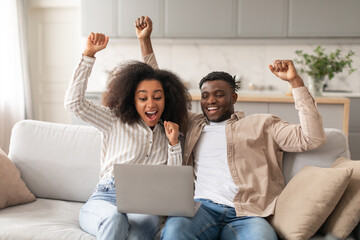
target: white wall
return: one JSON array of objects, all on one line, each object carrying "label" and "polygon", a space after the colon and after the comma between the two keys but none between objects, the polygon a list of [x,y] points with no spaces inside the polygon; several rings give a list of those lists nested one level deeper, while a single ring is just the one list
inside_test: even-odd
[{"label": "white wall", "polygon": [[[168,40],[153,39],[153,45],[160,67],[173,71],[182,77],[184,81],[188,81],[190,88],[196,92],[198,88],[197,85],[201,78],[211,71],[227,71],[232,75],[236,75],[242,78],[242,86],[243,90],[247,90],[250,82],[258,86],[263,86],[266,90],[270,85],[275,91],[284,92],[288,91],[288,85],[278,79],[269,71],[268,66],[276,59],[293,59],[297,57],[294,51],[301,50],[310,53],[319,45],[325,47],[327,52],[334,51],[339,47],[345,55],[350,49],[358,54],[353,59],[354,61],[353,66],[359,70],[349,75],[347,70],[337,76],[328,83],[330,89],[347,90],[360,92],[360,43],[349,43],[343,44],[333,43],[328,40],[316,40],[316,43],[303,43],[297,39],[295,44],[293,40],[256,40],[252,42],[248,40]],[[104,52],[98,54],[97,61],[89,86],[89,90],[96,91],[103,89],[106,83],[106,72],[111,70],[117,63],[130,59],[140,59],[140,52],[137,40],[130,41],[114,39],[111,39],[107,48]],[[303,75],[305,81],[307,76]],[[302,40],[306,42],[310,40]]]}]

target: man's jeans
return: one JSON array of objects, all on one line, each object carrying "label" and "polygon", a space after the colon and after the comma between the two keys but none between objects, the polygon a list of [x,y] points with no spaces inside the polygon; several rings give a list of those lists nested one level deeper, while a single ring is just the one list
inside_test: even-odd
[{"label": "man's jeans", "polygon": [[213,203],[212,201],[205,199],[195,199],[203,203],[202,204],[197,213],[193,218],[183,217],[169,217],[163,230],[161,235],[161,239],[181,240],[190,239],[204,239],[208,240],[215,239],[230,240],[234,239],[249,240],[258,240],[260,239],[273,240],[277,239],[276,233],[265,219],[260,217],[236,217],[235,209],[225,205]]},{"label": "man's jeans", "polygon": [[109,179],[101,180],[98,184],[93,194],[81,209],[79,216],[80,225],[83,230],[97,237],[98,240],[127,239],[146,239],[152,239],[159,229],[159,216],[140,214],[125,214],[117,211],[115,191],[114,179]]}]

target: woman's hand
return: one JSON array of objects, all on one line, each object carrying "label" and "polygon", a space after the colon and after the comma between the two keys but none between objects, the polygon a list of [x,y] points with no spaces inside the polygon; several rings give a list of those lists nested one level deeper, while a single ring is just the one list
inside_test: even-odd
[{"label": "woman's hand", "polygon": [[170,145],[174,146],[175,145],[179,143],[178,139],[179,133],[179,125],[170,121],[164,121],[164,126],[166,135],[169,141]]},{"label": "woman's hand", "polygon": [[90,57],[94,57],[97,52],[102,50],[106,48],[107,45],[109,40],[109,36],[105,36],[104,34],[100,33],[93,33],[93,32],[89,34],[86,42],[85,51],[84,49],[83,55]]},{"label": "woman's hand", "polygon": [[142,16],[136,20],[134,24],[135,26],[136,32],[138,39],[145,39],[150,38],[152,30],[152,21],[147,15],[146,17]]},{"label": "woman's hand", "polygon": [[141,53],[144,58],[145,56],[153,53],[153,50],[151,40],[152,26],[153,24],[151,19],[147,16],[146,17],[142,16],[141,17],[136,19],[134,23],[137,37],[138,37],[140,43]]}]

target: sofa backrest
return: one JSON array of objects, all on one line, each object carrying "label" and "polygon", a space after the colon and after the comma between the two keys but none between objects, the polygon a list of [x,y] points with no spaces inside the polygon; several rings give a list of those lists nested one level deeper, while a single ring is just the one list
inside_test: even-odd
[{"label": "sofa backrest", "polygon": [[317,149],[306,152],[296,153],[284,152],[282,169],[285,181],[287,184],[293,176],[300,170],[305,166],[330,167],[335,160],[341,156],[343,157],[350,158],[350,153],[348,145],[348,141],[346,136],[342,130],[331,128],[325,128],[326,137],[327,139],[326,143]]},{"label": "sofa backrest", "polygon": [[[31,191],[36,197],[58,199],[85,202],[90,196],[99,180],[101,144],[101,133],[96,129],[89,126],[71,125],[37,121],[31,120],[25,120],[17,123],[13,129],[10,143],[9,156],[18,168],[23,179]],[[315,150],[299,153],[293,153],[285,152],[283,159],[283,172],[286,184],[301,168],[307,165],[323,167],[329,167],[339,156],[350,157],[347,138],[341,130],[328,128],[325,130],[327,137],[327,142],[321,147]]]},{"label": "sofa backrest", "polygon": [[30,190],[36,197],[85,202],[90,196],[99,180],[101,144],[101,133],[93,127],[61,124],[29,120],[25,120],[17,123],[13,128],[10,142],[9,157],[14,163],[20,171],[22,179],[24,180]]}]

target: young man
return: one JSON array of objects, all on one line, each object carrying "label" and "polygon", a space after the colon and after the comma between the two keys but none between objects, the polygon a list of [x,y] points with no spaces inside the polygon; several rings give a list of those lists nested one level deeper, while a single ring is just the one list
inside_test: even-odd
[{"label": "young man", "polygon": [[[284,187],[284,180],[281,172],[283,151],[296,152],[311,150],[321,146],[326,140],[321,118],[314,101],[297,72],[291,60],[276,60],[269,68],[277,77],[290,83],[293,89],[295,107],[299,112],[300,124],[293,124],[283,121],[279,117],[269,114],[256,114],[245,117],[244,112],[234,112],[234,105],[237,100],[236,92],[238,88],[233,77],[226,72],[213,72],[204,77],[199,84],[201,92],[201,106],[203,114],[189,114],[184,146],[183,159],[183,164],[194,166],[195,180],[195,200],[203,203],[194,218],[178,217],[169,217],[162,233],[162,239],[265,239],[269,240],[277,238],[276,234],[265,218],[273,214],[277,198]],[[135,23],[136,29],[145,61],[156,68],[157,64],[151,45],[150,37],[152,28],[152,21],[148,18],[141,17]]]}]

